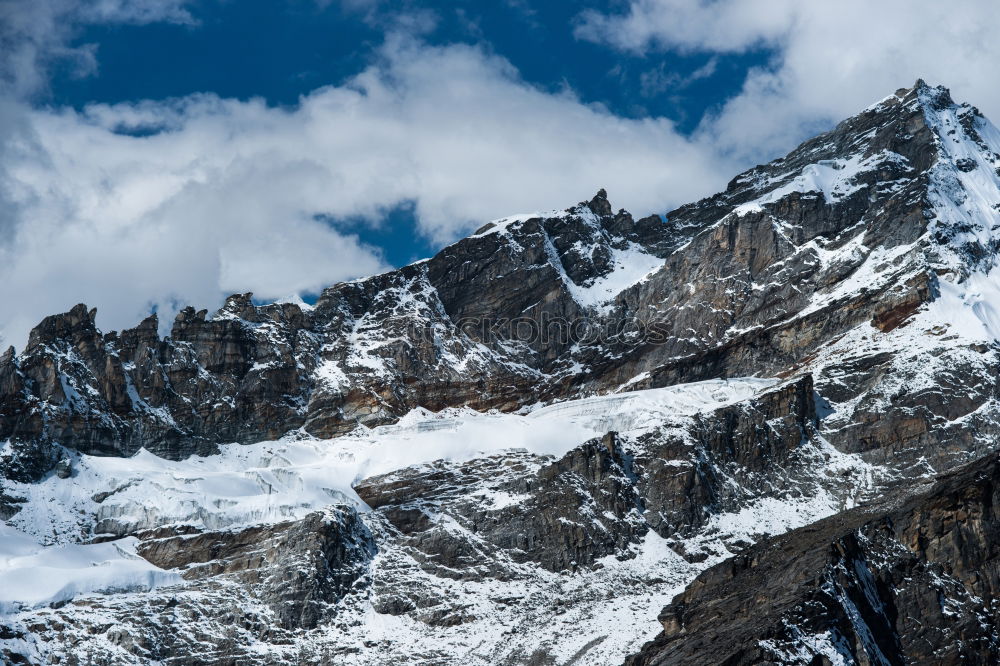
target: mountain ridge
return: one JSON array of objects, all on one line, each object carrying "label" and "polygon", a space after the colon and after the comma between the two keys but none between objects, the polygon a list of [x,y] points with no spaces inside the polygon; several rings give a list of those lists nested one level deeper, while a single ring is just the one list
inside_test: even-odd
[{"label": "mountain ridge", "polygon": [[[778,324],[785,308],[777,305],[795,297],[795,285],[782,291],[763,284],[763,295],[755,277],[783,251],[779,247],[821,239],[837,229],[836,215],[856,216],[864,192],[891,182],[908,168],[917,170],[919,180],[930,167],[928,155],[938,141],[926,126],[911,137],[905,126],[924,114],[919,109],[951,104],[947,92],[920,84],[873,107],[771,164],[749,170],[734,179],[727,192],[672,211],[665,224],[651,217],[635,222],[624,210],[614,214],[603,191],[592,199],[551,217],[522,216],[495,221],[492,231],[477,233],[448,247],[429,259],[380,275],[331,286],[322,293],[315,307],[306,311],[291,303],[254,307],[247,294],[232,295],[212,319],[188,306],[178,314],[167,340],[149,334],[158,325],[155,316],[122,333],[120,344],[112,331],[108,359],[143,345],[158,349],[175,341],[199,349],[193,358],[183,358],[185,349],[168,350],[168,355],[190,365],[188,376],[206,368],[223,384],[217,392],[220,400],[237,401],[248,371],[267,371],[269,382],[279,384],[287,404],[282,407],[285,432],[304,426],[313,433],[328,434],[362,423],[385,423],[420,403],[436,409],[456,401],[438,396],[397,396],[383,381],[366,388],[370,395],[344,399],[323,395],[321,378],[310,375],[323,365],[339,377],[352,359],[327,359],[321,340],[297,340],[300,331],[332,337],[343,347],[357,332],[344,329],[360,322],[361,334],[380,327],[364,320],[379,317],[391,320],[367,342],[381,346],[384,338],[415,335],[392,324],[393,319],[412,329],[415,324],[432,333],[434,350],[423,340],[409,340],[393,349],[391,362],[401,367],[390,371],[396,384],[412,383],[411,377],[437,373],[455,391],[455,368],[468,361],[483,375],[495,374],[515,387],[565,371],[559,366],[608,365],[600,356],[636,352],[634,341],[602,349],[587,345],[525,343],[509,330],[497,341],[459,329],[469,322],[491,332],[495,321],[527,321],[538,328],[553,320],[564,325],[594,318],[598,327],[656,332],[655,349],[642,348],[636,364],[611,363],[614,375],[582,390],[605,390],[649,371],[654,374],[649,386],[768,368],[683,368],[684,363],[698,363],[708,342],[725,354],[725,333],[734,330],[736,317]],[[709,338],[687,341],[680,331],[667,329],[666,314],[654,320],[646,316],[646,308],[662,308],[667,288],[677,294],[677,286],[668,280],[642,279],[603,300],[617,310],[611,317],[590,317],[594,305],[579,295],[615,268],[615,253],[638,245],[641,256],[666,260],[660,274],[672,269],[706,281],[710,276],[697,275],[697,261],[675,249],[685,242],[723,223],[729,236],[704,243],[710,264],[717,267],[732,244],[753,247],[737,248],[728,270],[756,311],[740,312],[731,294],[705,289],[719,316],[698,312],[699,326],[709,325]],[[94,388],[112,412],[129,412],[125,421],[106,429],[99,447],[135,451],[128,430],[162,430],[165,440],[196,439],[215,425],[196,419],[177,428],[143,417],[166,405],[171,412],[188,409],[183,389],[169,386],[180,399],[141,390],[156,377],[124,376],[119,370],[91,367],[81,382]],[[852,166],[851,177],[864,181],[842,197],[827,191],[820,200],[796,193],[812,184],[795,170],[807,156],[822,161],[835,151],[840,153],[867,140],[862,156],[867,161],[894,147],[914,152],[901,163],[896,152],[862,169]],[[25,351],[30,356],[41,344],[66,335],[90,335],[92,341],[77,344],[100,346],[91,311],[80,305],[67,314],[50,317],[33,330]],[[884,329],[929,297],[933,282],[926,274],[912,276],[915,283],[873,315]],[[798,239],[789,239],[767,226],[771,209],[781,217],[823,213],[816,228],[800,227]],[[459,389],[457,399],[482,408],[515,408],[511,391],[502,389],[484,401],[482,387]],[[224,325],[224,320],[256,326],[269,325],[282,340],[261,342]],[[822,252],[820,248],[792,253],[785,274],[804,273]],[[856,256],[846,256],[838,273],[836,264],[817,276],[820,286],[855,270]],[[202,346],[240,345],[243,358],[235,365],[214,357],[218,353]],[[249,440],[278,433],[258,427],[245,433],[225,432],[215,440]],[[39,405],[65,402],[65,394],[54,386],[40,390]],[[145,410],[140,402],[123,400],[123,384],[130,381],[153,410]],[[42,387],[55,381],[48,367],[30,377]],[[372,370],[385,363],[379,352],[358,358]],[[990,247],[969,244],[971,256],[988,255],[997,240],[989,239]],[[301,401],[309,401],[318,387],[317,409],[302,413]],[[657,353],[682,362],[651,368]],[[7,383],[16,382],[12,355],[7,352]],[[898,197],[887,197],[893,208],[882,214],[899,216]],[[7,424],[0,436],[19,436],[18,427]],[[773,203],[764,200],[784,187],[791,190]],[[27,425],[34,437],[44,436],[37,422]],[[314,358],[296,358],[294,364],[306,367],[303,374],[291,365],[300,351]],[[275,402],[276,396],[254,395],[252,400]],[[678,297],[672,317],[686,304]],[[279,367],[269,371],[260,364],[276,363]],[[160,449],[172,455],[169,440]],[[398,311],[411,304],[418,312]],[[95,357],[89,364],[98,367],[103,360]],[[505,261],[495,257],[502,251],[509,255]],[[115,382],[117,391],[101,384]],[[345,410],[341,418],[330,412]],[[385,293],[396,293],[392,303]],[[190,390],[204,392],[203,384]]]},{"label": "mountain ridge", "polygon": [[[23,352],[0,356],[0,512],[10,525],[48,544],[134,539],[131,554],[188,582],[117,595],[92,594],[51,609],[21,608],[9,618],[7,653],[74,656],[51,646],[80,640],[107,661],[199,663],[197,644],[218,644],[210,663],[291,663],[306,657],[346,663],[594,663],[624,659],[655,633],[655,608],[760,542],[881,496],[904,497],[909,487],[994,454],[1000,429],[1000,356],[995,267],[1000,241],[1000,133],[971,106],[955,104],[947,91],[918,80],[775,160],[738,174],[722,193],[640,221],[612,208],[605,192],[561,212],[500,218],[423,261],[376,276],[330,286],[310,309],[289,302],[255,306],[249,294],[233,294],[214,316],[186,307],[162,339],[155,316],[121,333],[100,334],[86,305],[42,321]],[[128,626],[137,643],[98,629],[87,639],[86,603]],[[161,627],[176,606],[202,621],[183,624],[197,639],[165,635]],[[314,544],[318,559],[280,546],[297,538]],[[819,653],[782,651],[791,663],[808,663]],[[671,663],[658,642],[640,658]],[[302,585],[280,588],[294,571],[304,572]],[[847,652],[856,662],[866,650],[863,640]],[[559,628],[571,616],[579,631]]]}]

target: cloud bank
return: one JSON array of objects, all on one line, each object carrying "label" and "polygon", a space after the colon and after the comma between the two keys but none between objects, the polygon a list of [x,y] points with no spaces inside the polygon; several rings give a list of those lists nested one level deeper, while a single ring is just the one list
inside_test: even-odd
[{"label": "cloud bank", "polygon": [[647,214],[712,190],[728,176],[704,147],[678,134],[666,119],[629,120],[582,102],[570,92],[548,93],[525,83],[507,61],[473,46],[432,47],[405,37],[391,37],[379,52],[377,62],[340,86],[317,89],[291,109],[269,107],[263,100],[239,101],[204,94],[163,102],[91,106],[82,111],[17,108],[19,129],[7,143],[1,177],[8,210],[15,211],[0,251],[0,297],[15,316],[2,323],[7,337],[17,344],[40,317],[82,301],[98,306],[99,324],[108,329],[131,325],[154,305],[166,314],[187,303],[211,306],[229,292],[250,290],[264,300],[319,290],[333,282],[386,269],[378,252],[329,220],[362,217],[376,225],[386,210],[402,202],[412,202],[422,231],[439,243],[449,241],[498,216],[570,205],[606,186],[616,203]]},{"label": "cloud bank", "polygon": [[97,69],[97,44],[69,45],[72,39],[82,26],[99,24],[139,25],[162,22],[192,25],[196,22],[186,7],[191,0],[4,0],[0,5],[0,43],[3,53],[0,63],[0,88],[5,96],[26,97],[44,92],[47,86],[47,72],[55,62],[69,63],[77,77],[93,74]]}]

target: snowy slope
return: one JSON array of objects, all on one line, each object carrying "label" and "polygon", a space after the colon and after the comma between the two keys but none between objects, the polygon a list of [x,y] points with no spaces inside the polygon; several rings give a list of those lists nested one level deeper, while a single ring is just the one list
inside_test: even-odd
[{"label": "snowy slope", "polygon": [[[31,606],[62,596],[102,593],[112,607],[142,602],[145,597],[124,591],[173,584],[161,593],[199,603],[218,603],[190,583],[147,565],[144,578],[103,552],[114,545],[84,546],[62,544],[94,525],[121,533],[172,524],[207,529],[239,529],[256,524],[298,518],[332,503],[351,503],[367,513],[351,486],[363,477],[442,459],[458,463],[502,452],[513,460],[521,456],[560,456],[587,439],[615,429],[638,453],[642,437],[666,431],[682,437],[692,417],[745,401],[780,385],[776,380],[751,378],[711,381],[568,401],[524,410],[521,414],[479,413],[472,410],[414,411],[393,425],[367,429],[331,441],[300,436],[252,445],[225,445],[219,455],[170,462],[144,452],[130,459],[78,456],[72,477],[16,487],[30,499],[11,523],[34,537],[35,544],[17,537],[38,564],[55,560],[71,548],[77,564],[61,572],[61,588],[46,596],[12,587],[11,600]],[[589,664],[618,662],[657,631],[656,613],[703,568],[730,556],[730,544],[803,525],[844,508],[842,495],[822,490],[822,483],[812,495],[795,494],[753,501],[735,513],[717,514],[703,531],[684,542],[685,551],[705,553],[696,564],[677,554],[678,545],[651,532],[631,548],[631,558],[610,556],[570,577],[528,564],[512,566],[513,578],[452,580],[415,569],[406,552],[383,546],[371,565],[376,576],[390,576],[402,566],[409,572],[398,585],[432,588],[475,618],[454,627],[431,627],[416,618],[378,613],[364,595],[348,599],[340,610],[340,623],[319,628],[284,647],[261,642],[262,652],[294,661],[305,649],[323,650],[323,645],[358,645],[357,653],[343,655],[339,664],[370,664],[372,659],[410,661],[417,655],[434,663],[493,664],[543,648],[563,664],[584,653]],[[855,456],[845,456],[820,441],[803,447],[800,457],[815,478],[871,480],[872,468]],[[468,498],[496,511],[520,498],[495,494],[485,488],[468,492]],[[20,575],[24,560],[0,559],[0,578]],[[96,579],[85,558],[111,560],[108,576]],[[377,514],[363,513],[375,535],[389,529]],[[9,614],[7,621],[16,625],[45,610]],[[125,548],[120,562],[127,562],[133,540],[114,542]],[[675,461],[679,472],[692,462],[686,458]],[[442,515],[442,525],[462,530]],[[45,549],[37,541],[57,542]]]},{"label": "snowy slope", "polygon": [[11,489],[30,499],[9,523],[45,542],[75,540],[86,524],[123,533],[177,523],[216,529],[298,518],[331,503],[344,502],[365,508],[351,487],[359,479],[437,460],[462,461],[511,450],[522,450],[541,455],[560,456],[587,439],[615,429],[636,436],[672,418],[709,410],[743,400],[774,384],[773,380],[749,379],[712,381],[559,403],[518,414],[480,413],[470,409],[449,409],[437,414],[418,408],[393,425],[359,429],[349,435],[328,441],[302,435],[251,445],[225,445],[217,456],[194,456],[182,461],[168,461],[144,451],[129,459],[79,455],[72,478],[63,480],[53,475],[39,484],[12,484]]},{"label": "snowy slope", "polygon": [[136,538],[132,537],[106,543],[84,545],[70,544],[45,548],[26,534],[8,526],[0,525],[0,610],[10,611],[21,605],[42,605],[66,601],[78,596],[95,593],[119,593],[138,590],[147,590],[181,582],[180,575],[153,566],[135,553]]}]

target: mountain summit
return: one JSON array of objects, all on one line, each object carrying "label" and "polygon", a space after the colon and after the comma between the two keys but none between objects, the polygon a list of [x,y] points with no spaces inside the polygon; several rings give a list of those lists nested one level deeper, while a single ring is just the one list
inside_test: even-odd
[{"label": "mountain summit", "polygon": [[[122,332],[102,332],[85,304],[41,321],[23,351],[0,355],[0,517],[42,567],[59,547],[84,561],[104,543],[104,579],[81,565],[47,593],[0,593],[0,654],[30,660],[93,658],[103,663],[618,663],[664,629],[631,663],[898,663],[951,657],[986,663],[997,656],[995,558],[986,536],[998,528],[985,478],[998,465],[1000,346],[1000,132],[972,106],[955,104],[947,90],[918,80],[775,160],[735,176],[723,193],[641,220],[611,206],[606,191],[563,211],[524,214],[493,221],[429,259],[378,276],[330,286],[313,306],[289,303],[254,305],[250,294],[233,294],[216,314],[185,308],[163,338],[155,315]],[[908,571],[933,584],[938,605],[922,597]],[[766,573],[785,576],[780,594],[759,587]],[[923,620],[950,630],[920,630]]]}]

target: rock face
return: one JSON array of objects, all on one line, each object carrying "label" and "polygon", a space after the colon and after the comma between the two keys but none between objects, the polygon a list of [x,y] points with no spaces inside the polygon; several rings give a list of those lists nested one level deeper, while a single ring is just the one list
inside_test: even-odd
[{"label": "rock face", "polygon": [[[544,461],[528,458],[515,463],[510,456],[490,458],[457,467],[443,463],[427,469],[411,469],[365,480],[355,487],[360,497],[417,548],[440,563],[466,575],[484,575],[476,570],[476,548],[457,540],[428,519],[428,504],[455,516],[456,521],[490,549],[503,551],[514,561],[534,561],[550,571],[559,572],[593,564],[600,557],[625,551],[646,529],[641,517],[642,504],[633,482],[634,470],[617,445],[614,432],[601,439],[588,442],[557,460]],[[495,492],[525,499],[521,501],[496,512],[473,493],[489,479],[500,480],[489,487]]]},{"label": "rock face", "polygon": [[[316,656],[334,663],[369,663],[373,660],[455,663],[464,658],[464,642],[512,624],[511,641],[492,639],[471,657],[478,663],[546,663],[561,659],[558,635],[563,615],[581,606],[596,614],[611,594],[633,600],[631,615],[649,622],[656,612],[643,601],[653,589],[672,591],[696,570],[777,529],[772,525],[734,531],[717,520],[768,500],[776,483],[795,496],[790,505],[806,515],[823,515],[824,508],[856,497],[865,466],[826,469],[811,378],[806,375],[729,406],[643,421],[644,410],[623,411],[622,430],[584,442],[560,456],[517,451],[462,462],[436,461],[356,481],[353,488],[371,511],[360,515],[344,504],[291,521],[212,529],[192,517],[180,525],[168,515],[153,518],[160,527],[140,527],[136,520],[154,509],[114,503],[128,488],[118,488],[91,498],[98,503],[97,539],[139,538],[136,553],[157,566],[179,572],[186,584],[140,593],[82,599],[56,608],[25,612],[9,630],[36,637],[34,653],[71,661],[82,653],[97,661],[135,663],[168,658],[179,663],[293,663]],[[572,649],[597,660],[624,652],[607,633],[588,638]],[[191,632],[179,636],[163,631],[177,617]],[[576,589],[564,583],[582,575],[592,577],[592,584]],[[371,615],[394,628],[386,634],[372,628]],[[537,623],[549,627],[544,641],[537,641]],[[449,632],[456,644],[440,646],[442,631]],[[88,617],[102,617],[107,625],[93,626]],[[653,563],[649,544],[663,551]],[[270,455],[278,459],[291,454],[277,448]],[[204,643],[221,646],[205,654]],[[123,485],[151,482],[140,477]]]},{"label": "rock face", "polygon": [[24,350],[0,355],[0,518],[47,546],[115,540],[122,553],[179,574],[184,582],[162,588],[137,580],[7,611],[0,589],[0,653],[9,660],[69,663],[317,663],[568,664],[620,662],[655,635],[660,607],[663,633],[629,663],[991,663],[997,660],[993,489],[1000,424],[1000,291],[996,278],[1000,228],[1000,133],[973,107],[955,104],[946,90],[921,83],[897,92],[781,158],[736,176],[723,193],[643,220],[612,208],[604,191],[565,211],[499,219],[423,261],[378,276],[328,287],[315,304],[254,304],[250,294],[232,295],[217,313],[183,309],[164,338],[155,314],[122,333],[98,331],[94,311],[83,305],[39,323]]},{"label": "rock face", "polygon": [[659,615],[664,632],[626,662],[631,666],[662,664],[823,664],[996,663],[1000,656],[997,592],[1000,581],[1000,517],[996,509],[1000,496],[1000,457],[994,454],[941,477],[904,499],[875,503],[762,542],[734,558],[705,571]]},{"label": "rock face", "polygon": [[[232,295],[214,316],[190,307],[180,311],[167,338],[160,338],[155,313],[132,329],[104,334],[95,327],[95,311],[80,304],[67,313],[48,317],[32,331],[27,347],[18,357],[10,350],[0,358],[0,439],[28,442],[55,442],[91,455],[131,455],[141,447],[170,459],[213,451],[217,442],[256,442],[302,428],[318,436],[333,436],[356,427],[391,422],[417,405],[435,410],[454,405],[513,408],[527,400],[571,342],[567,336],[540,336],[536,327],[551,320],[561,325],[578,320],[586,310],[570,290],[589,286],[620,267],[627,255],[655,265],[668,229],[656,218],[635,223],[626,212],[613,213],[603,191],[592,200],[550,217],[492,223],[490,229],[449,247],[430,260],[365,280],[339,284],[325,290],[313,308],[289,303],[255,306],[249,294]],[[514,339],[520,321],[525,340]],[[47,471],[39,464],[35,477]]]},{"label": "rock face", "polygon": [[372,536],[353,509],[342,506],[311,514],[299,521],[251,528],[235,532],[207,532],[161,536],[157,533],[146,535],[137,553],[159,567],[182,570],[185,579],[198,580],[228,575],[254,591],[271,606],[277,626],[284,629],[311,629],[332,615],[331,608],[351,591],[352,587],[367,574],[368,566],[377,549]]},{"label": "rock face", "polygon": [[[171,593],[138,598],[92,597],[76,607],[55,608],[36,617],[25,629],[47,641],[46,660],[56,659],[66,663],[148,663],[166,660],[180,664],[236,665],[260,658],[260,644],[290,645],[293,636],[335,618],[338,604],[358,585],[364,585],[370,563],[376,551],[372,536],[352,508],[340,507],[313,513],[298,521],[225,532],[181,533],[168,528],[144,535],[140,554],[157,565],[179,569],[193,585],[183,586]],[[88,617],[99,644],[76,650],[70,646],[78,639],[80,610]],[[297,647],[288,654],[290,664],[300,658],[308,660],[308,653]],[[0,653],[16,663],[14,652]]]}]

